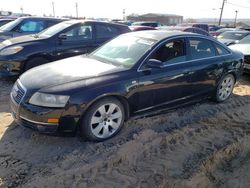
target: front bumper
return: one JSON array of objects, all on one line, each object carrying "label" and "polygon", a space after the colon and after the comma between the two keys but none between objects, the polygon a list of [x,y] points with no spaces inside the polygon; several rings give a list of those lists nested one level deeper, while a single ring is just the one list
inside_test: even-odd
[{"label": "front bumper", "polygon": [[22,68],[22,62],[9,60],[0,60],[0,78],[12,77],[20,75]]},{"label": "front bumper", "polygon": [[[41,133],[55,133],[59,132],[64,133],[68,133],[75,132],[79,121],[80,117],[79,115],[73,115],[75,114],[70,107],[67,111],[66,109],[50,108],[35,106],[25,102],[26,100],[24,96],[20,103],[16,102],[16,101],[13,96],[14,91],[12,91],[10,95],[10,105],[11,113],[16,123],[23,126],[37,131]],[[49,118],[57,119],[60,121],[57,123],[48,123],[48,119],[51,119]],[[72,116],[71,114],[72,111]]]},{"label": "front bumper", "polygon": [[245,63],[244,66],[244,72],[250,73],[250,64]]}]

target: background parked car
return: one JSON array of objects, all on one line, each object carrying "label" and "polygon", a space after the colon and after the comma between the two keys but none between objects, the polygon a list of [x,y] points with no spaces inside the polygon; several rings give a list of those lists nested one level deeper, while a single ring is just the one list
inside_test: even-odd
[{"label": "background parked car", "polygon": [[199,101],[212,96],[218,102],[223,102],[230,97],[235,83],[243,71],[243,54],[232,51],[211,37],[203,36],[189,33],[160,31],[139,31],[122,35],[100,47],[88,56],[76,56],[35,68],[23,74],[13,87],[11,94],[11,109],[13,116],[17,123],[45,133],[58,131],[73,132],[80,130],[81,134],[90,140],[101,141],[110,138],[119,132],[125,120],[132,116],[148,115],[185,104],[189,102]]},{"label": "background parked car", "polygon": [[244,68],[245,72],[250,73],[250,35],[247,36],[241,40],[236,44],[230,45],[229,48],[233,49],[231,50],[239,51],[244,54]]},{"label": "background parked car", "polygon": [[132,30],[130,31],[136,31],[149,30],[158,30],[154,27],[144,26],[130,26],[128,27]]},{"label": "background parked car", "polygon": [[14,20],[15,19],[0,19],[0,27]]},{"label": "background parked car", "polygon": [[146,21],[142,22],[144,21],[140,22],[136,22],[132,23],[132,26],[145,26],[154,27],[158,27],[163,26],[158,22],[154,22]]},{"label": "background parked car", "polygon": [[223,28],[223,26],[213,25],[209,25],[209,33],[212,32],[214,32],[218,30]]},{"label": "background parked car", "polygon": [[235,28],[222,28],[216,31],[213,31],[209,32],[211,36],[215,37],[216,39],[216,37],[224,32],[229,31],[236,31],[241,29]]},{"label": "background parked car", "polygon": [[199,28],[207,32],[209,32],[209,28],[208,24],[198,23],[181,23],[183,24],[178,24],[177,27],[192,27]]},{"label": "background parked car", "polygon": [[226,45],[229,45],[237,43],[242,39],[250,34],[250,31],[242,30],[236,30],[234,31],[228,31],[224,32],[217,36],[217,38],[218,40]]},{"label": "background parked car", "polygon": [[7,39],[14,37],[25,35],[37,33],[43,30],[60,22],[64,20],[55,18],[39,17],[21,17],[4,25],[1,27],[0,28],[0,42],[1,42]]},{"label": "background parked car", "polygon": [[204,30],[196,27],[188,27],[172,26],[168,27],[170,26],[161,26],[163,27],[159,27],[156,29],[162,30],[177,31],[188,32],[195,33],[207,36],[210,36],[210,34]]},{"label": "background parked car", "polygon": [[17,75],[29,69],[42,64],[65,58],[77,55],[88,53],[92,51],[97,47],[108,40],[121,34],[132,31],[127,27],[129,26],[118,24],[105,22],[73,20],[74,21],[67,21],[59,23],[36,35],[31,35],[14,38],[5,41],[0,44],[0,77],[13,76]]}]

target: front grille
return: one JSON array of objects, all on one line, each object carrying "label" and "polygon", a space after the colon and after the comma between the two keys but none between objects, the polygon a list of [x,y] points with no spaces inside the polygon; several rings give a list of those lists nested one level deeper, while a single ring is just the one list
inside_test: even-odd
[{"label": "front grille", "polygon": [[244,63],[249,64],[250,64],[250,56],[246,55],[245,57],[244,55]]},{"label": "front grille", "polygon": [[25,96],[26,90],[19,80],[17,80],[17,81],[14,85],[11,92],[11,95],[17,104],[20,104],[24,96]]}]

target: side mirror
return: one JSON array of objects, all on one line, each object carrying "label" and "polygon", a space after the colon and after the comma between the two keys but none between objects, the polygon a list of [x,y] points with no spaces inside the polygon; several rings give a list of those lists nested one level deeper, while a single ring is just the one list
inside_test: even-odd
[{"label": "side mirror", "polygon": [[163,64],[162,61],[155,59],[149,59],[147,63],[146,62],[146,67],[149,68],[159,68],[157,69],[163,68]]},{"label": "side mirror", "polygon": [[57,37],[61,40],[66,40],[67,39],[67,35],[64,33],[62,33]]}]

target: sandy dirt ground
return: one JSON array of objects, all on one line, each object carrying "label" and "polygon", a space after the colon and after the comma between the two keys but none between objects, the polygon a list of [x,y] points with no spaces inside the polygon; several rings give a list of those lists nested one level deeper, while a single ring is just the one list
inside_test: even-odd
[{"label": "sandy dirt ground", "polygon": [[9,92],[13,83],[6,81],[0,81],[0,187],[56,187],[60,188],[67,187],[134,187],[161,187],[175,187],[201,187],[250,188],[250,75],[244,75],[234,90],[234,94],[228,101],[219,104],[209,101],[178,109],[161,115],[128,121],[116,137],[101,143],[86,142],[78,136],[70,137],[60,137],[43,135],[15,124],[9,112],[8,102],[9,98]]}]

